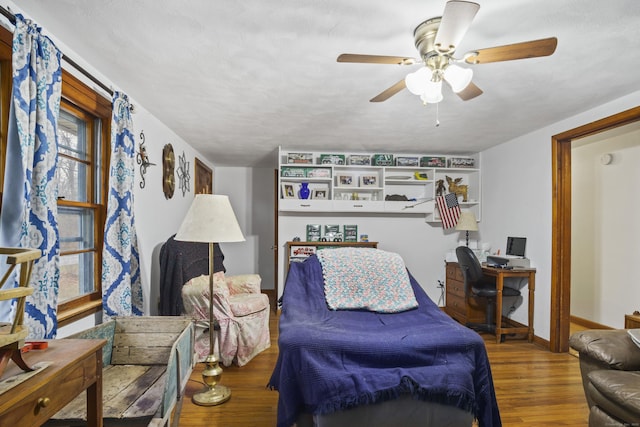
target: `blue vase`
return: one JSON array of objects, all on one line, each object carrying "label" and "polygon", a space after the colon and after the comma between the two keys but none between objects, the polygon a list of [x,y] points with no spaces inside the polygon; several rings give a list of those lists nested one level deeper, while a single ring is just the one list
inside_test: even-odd
[{"label": "blue vase", "polygon": [[299,198],[302,199],[308,199],[310,195],[310,190],[308,187],[308,183],[306,182],[302,182],[301,185],[301,187],[299,191]]}]

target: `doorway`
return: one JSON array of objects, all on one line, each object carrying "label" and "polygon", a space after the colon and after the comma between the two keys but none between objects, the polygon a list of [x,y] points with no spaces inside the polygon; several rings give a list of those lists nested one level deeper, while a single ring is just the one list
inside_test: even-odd
[{"label": "doorway", "polygon": [[640,106],[631,109],[553,136],[552,141],[552,255],[551,290],[550,348],[551,352],[567,352],[569,348],[569,343],[571,276],[571,142],[576,139],[596,134],[635,122],[640,120]]}]

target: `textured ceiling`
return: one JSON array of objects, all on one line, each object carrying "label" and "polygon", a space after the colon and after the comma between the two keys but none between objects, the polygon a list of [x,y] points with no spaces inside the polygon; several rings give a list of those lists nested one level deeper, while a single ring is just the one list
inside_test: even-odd
[{"label": "textured ceiling", "polygon": [[[412,31],[423,20],[443,14],[445,0],[269,0],[210,1],[206,0],[19,0],[16,12],[23,12],[108,78],[117,88],[128,94],[216,165],[239,166],[269,165],[278,146],[292,149],[412,152],[452,154],[486,149],[640,89],[640,2],[636,0],[485,0],[457,52],[556,36],[559,42],[554,56],[472,66],[475,83],[485,94],[464,103],[445,86],[443,103],[425,106],[405,89],[382,104],[367,101],[419,67],[411,66],[336,63],[340,52],[417,57]],[[435,127],[437,115],[441,126]]]}]

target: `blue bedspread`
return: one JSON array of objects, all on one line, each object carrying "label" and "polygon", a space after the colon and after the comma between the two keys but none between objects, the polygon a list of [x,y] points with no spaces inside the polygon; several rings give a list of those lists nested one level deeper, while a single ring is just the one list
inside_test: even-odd
[{"label": "blue bedspread", "polygon": [[402,394],[411,394],[414,398],[451,405],[473,412],[481,427],[500,427],[501,423],[489,364],[483,339],[475,332],[460,325],[440,310],[431,300],[411,275],[410,280],[420,307],[402,313],[386,314],[367,311],[342,310],[336,311],[329,310],[324,297],[322,268],[316,256],[312,256],[303,263],[292,263],[287,277],[279,326],[279,357],[269,382],[270,387],[279,391],[277,427],[291,427],[301,412],[325,414],[361,405],[391,400]]}]

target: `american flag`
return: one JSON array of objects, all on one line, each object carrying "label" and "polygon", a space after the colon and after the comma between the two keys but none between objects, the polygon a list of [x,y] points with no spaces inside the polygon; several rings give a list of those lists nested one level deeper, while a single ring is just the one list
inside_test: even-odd
[{"label": "american flag", "polygon": [[443,196],[438,196],[436,199],[437,204],[444,230],[457,226],[456,225],[460,216],[460,206],[459,206],[456,194],[450,193]]}]

